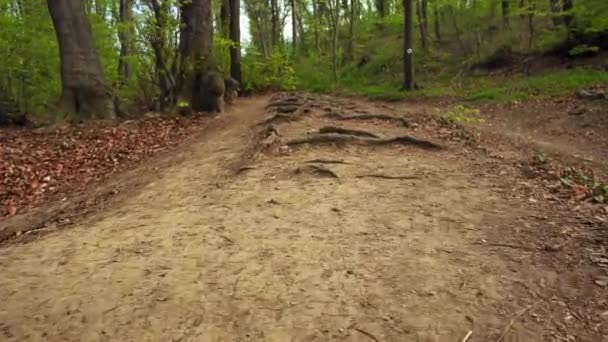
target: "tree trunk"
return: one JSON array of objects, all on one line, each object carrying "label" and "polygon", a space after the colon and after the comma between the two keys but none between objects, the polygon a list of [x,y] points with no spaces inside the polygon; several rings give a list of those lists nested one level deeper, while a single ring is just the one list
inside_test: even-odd
[{"label": "tree trunk", "polygon": [[428,1],[426,0],[421,0],[422,2],[422,13],[423,23],[426,35],[428,36],[429,29],[428,28]]},{"label": "tree trunk", "polygon": [[380,17],[383,18],[386,16],[386,0],[374,0],[374,2],[376,9],[377,12]]},{"label": "tree trunk", "polygon": [[423,49],[426,50],[427,46],[427,37],[422,7],[422,0],[416,0],[416,6],[418,18],[419,28],[421,40],[421,44]]},{"label": "tree trunk", "polygon": [[560,6],[560,0],[550,0],[550,6],[552,18],[552,22],[555,27],[559,27],[562,23],[562,19],[560,16],[561,9]]},{"label": "tree trunk", "polygon": [[[573,6],[573,0],[562,0],[563,2],[563,12],[568,12],[572,10]],[[563,17],[563,20],[566,26],[570,28],[572,26],[573,16],[570,12]]]},{"label": "tree trunk", "polygon": [[118,31],[118,35],[120,44],[120,53],[118,69],[119,73],[119,82],[121,86],[128,84],[131,73],[131,68],[129,60],[132,54],[132,43],[135,35],[133,21],[132,23],[133,13],[132,11],[133,7],[133,0],[120,0],[119,7],[119,21],[121,25]]},{"label": "tree trunk", "polygon": [[434,5],[433,7],[434,15],[434,19],[435,19],[434,23],[434,27],[436,40],[437,42],[441,42],[440,20],[441,19],[439,11],[437,5]]},{"label": "tree trunk", "polygon": [[404,33],[403,37],[404,61],[404,79],[403,88],[406,90],[414,90],[415,88],[413,57],[413,11],[412,0],[403,0],[404,12]]},{"label": "tree trunk", "polygon": [[316,54],[320,52],[319,33],[318,23],[319,13],[317,0],[312,0],[313,8],[313,24],[314,38]]},{"label": "tree trunk", "polygon": [[353,60],[354,58],[354,24],[356,16],[356,8],[357,4],[356,0],[350,0],[350,5],[349,32],[349,39],[347,49],[347,56],[348,60]]},{"label": "tree trunk", "polygon": [[233,43],[230,49],[230,71],[231,77],[238,81],[240,83],[242,83],[241,59],[240,51],[241,47],[240,42],[240,0],[230,0],[230,39]]},{"label": "tree trunk", "polygon": [[211,0],[187,0],[182,3],[182,28],[180,44],[181,72],[180,72],[183,84],[182,94],[190,95],[190,102],[191,108],[195,111],[214,111],[214,106],[213,99],[210,94],[209,85],[204,81],[209,73],[215,70],[216,66],[212,56],[213,38],[213,20],[211,4]]},{"label": "tree trunk", "polygon": [[335,3],[333,3],[333,10],[330,14],[332,19],[332,70],[333,80],[337,82],[338,76],[338,70],[337,72],[338,64],[338,49],[339,39],[340,17],[340,0],[335,0]]},{"label": "tree trunk", "polygon": [[297,20],[296,5],[295,0],[291,0],[292,23],[292,40],[293,52],[292,50],[294,57],[297,53]]},{"label": "tree trunk", "polygon": [[68,114],[81,118],[91,118],[98,117],[111,119],[116,116],[111,94],[105,80],[100,62],[95,47],[91,30],[84,7],[84,2],[80,0],[49,0],[47,4],[55,29],[60,49],[62,92],[60,103],[60,108]]},{"label": "tree trunk", "polygon": [[509,8],[510,6],[509,1],[511,0],[502,0],[502,14],[503,26],[504,28],[508,28],[509,26],[509,19],[510,13]]},{"label": "tree trunk", "polygon": [[230,9],[230,0],[221,0],[220,17],[220,31],[221,37],[225,38],[229,37],[231,12]]},{"label": "tree trunk", "polygon": [[150,42],[155,56],[155,70],[159,88],[159,100],[160,110],[163,111],[175,103],[176,92],[176,84],[174,76],[168,66],[166,59],[167,41],[165,33],[167,22],[167,17],[170,10],[168,2],[156,0],[150,0],[150,4],[152,8],[155,17],[154,26]]},{"label": "tree trunk", "polygon": [[277,0],[270,0],[271,18],[271,42],[273,51],[278,45],[279,41],[279,24],[278,7]]}]

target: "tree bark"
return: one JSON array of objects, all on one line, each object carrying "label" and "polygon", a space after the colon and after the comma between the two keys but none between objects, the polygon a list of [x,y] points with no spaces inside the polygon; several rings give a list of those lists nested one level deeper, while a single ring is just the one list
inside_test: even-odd
[{"label": "tree bark", "polygon": [[295,0],[291,0],[292,23],[292,46],[293,52],[292,50],[294,57],[297,53],[297,35],[298,37],[297,30],[297,21],[296,4]]},{"label": "tree bark", "polygon": [[230,48],[230,71],[231,77],[238,81],[240,83],[242,83],[241,58],[240,31],[240,0],[230,0],[230,40],[234,43]]},{"label": "tree bark", "polygon": [[433,6],[434,18],[434,27],[436,40],[437,42],[441,42],[441,38],[440,21],[441,17],[440,16],[439,10],[436,4]]},{"label": "tree bark", "polygon": [[426,27],[425,27],[423,11],[422,0],[416,0],[416,6],[418,17],[419,28],[422,48],[426,50],[427,46],[427,38]]},{"label": "tree bark", "polygon": [[132,46],[133,38],[135,34],[132,20],[133,16],[133,0],[120,0],[119,5],[119,21],[121,25],[118,31],[118,35],[120,44],[120,53],[118,69],[119,73],[119,82],[121,86],[126,85],[130,79],[131,73],[131,66],[128,59],[132,54]]},{"label": "tree bark", "polygon": [[230,5],[230,0],[221,0],[220,17],[220,33],[223,38],[227,38],[229,37],[231,12]]},{"label": "tree bark", "polygon": [[[573,0],[562,0],[563,2],[563,12],[569,12],[573,7]],[[568,13],[563,18],[565,25],[569,28],[572,26],[573,16],[572,14]]]},{"label": "tree bark", "polygon": [[158,80],[159,92],[159,100],[160,110],[163,111],[170,106],[174,104],[175,100],[176,86],[175,78],[168,66],[166,60],[167,40],[165,34],[168,13],[170,9],[168,2],[159,2],[159,0],[150,0],[150,4],[152,8],[155,17],[154,26],[150,42],[155,56],[155,66],[156,76]]},{"label": "tree bark", "polygon": [[509,18],[510,14],[510,9],[509,11],[510,5],[509,0],[502,0],[502,14],[503,28],[508,28],[510,24]]},{"label": "tree bark", "polygon": [[191,108],[195,111],[214,111],[213,102],[205,80],[207,75],[216,69],[215,60],[214,62],[212,53],[213,41],[213,20],[211,4],[211,0],[187,0],[182,3],[182,28],[180,44],[181,74],[182,89],[179,90],[183,94],[189,95]]},{"label": "tree bark", "polygon": [[404,79],[403,88],[410,91],[415,89],[413,58],[413,11],[412,0],[403,0],[404,12],[404,26],[403,45],[404,54],[403,52]]},{"label": "tree bark", "polygon": [[115,117],[115,110],[110,91],[107,85],[94,43],[91,29],[82,0],[49,0],[47,4],[55,29],[60,49],[62,92],[60,103],[60,108],[68,114],[80,118],[104,118],[111,119]]}]

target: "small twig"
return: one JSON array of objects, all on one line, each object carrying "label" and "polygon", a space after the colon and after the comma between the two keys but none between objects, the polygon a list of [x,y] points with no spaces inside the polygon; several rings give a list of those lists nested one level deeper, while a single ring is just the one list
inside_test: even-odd
[{"label": "small twig", "polygon": [[353,325],[350,328],[368,337],[371,339],[376,342],[380,342],[381,341],[372,334],[368,332]]},{"label": "small twig", "polygon": [[469,331],[466,335],[462,340],[462,342],[467,342],[470,336],[472,335],[473,331]]},{"label": "small twig", "polygon": [[419,177],[414,175],[399,175],[393,176],[389,175],[377,174],[366,174],[362,175],[359,175],[355,177],[358,178],[377,178],[394,180],[411,179],[419,179]]},{"label": "small twig", "polygon": [[507,326],[506,326],[501,335],[497,340],[496,342],[501,342],[506,336],[517,319],[530,310],[542,301],[543,300],[538,300],[538,301],[528,306],[523,309],[513,317]]},{"label": "small twig", "polygon": [[221,237],[231,244],[235,244],[235,242],[231,239],[224,235],[220,235],[220,237]]}]

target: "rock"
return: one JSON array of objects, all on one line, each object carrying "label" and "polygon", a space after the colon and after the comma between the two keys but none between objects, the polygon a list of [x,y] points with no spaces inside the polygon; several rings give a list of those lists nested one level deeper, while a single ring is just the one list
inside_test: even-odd
[{"label": "rock", "polygon": [[595,100],[608,99],[608,94],[607,94],[605,89],[600,87],[593,87],[591,88],[581,89],[577,91],[576,95],[581,99],[590,100]]}]

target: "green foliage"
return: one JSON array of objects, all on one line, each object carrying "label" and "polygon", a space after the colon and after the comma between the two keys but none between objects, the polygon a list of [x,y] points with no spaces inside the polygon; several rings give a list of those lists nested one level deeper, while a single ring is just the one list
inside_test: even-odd
[{"label": "green foliage", "polygon": [[600,49],[596,46],[589,46],[586,44],[582,44],[576,46],[569,51],[569,55],[572,56],[581,56],[593,54],[598,53]]},{"label": "green foliage", "polygon": [[608,184],[603,183],[592,177],[594,176],[572,167],[568,167],[562,170],[560,180],[564,185],[571,186],[575,184],[589,189],[590,195],[592,200],[598,203],[608,203]]},{"label": "green foliage", "polygon": [[242,61],[243,77],[244,82],[243,86],[245,90],[252,91],[281,90],[290,90],[295,89],[296,81],[294,69],[290,60],[285,54],[277,50],[272,53],[268,58],[265,58],[251,46],[243,57]]},{"label": "green foliage", "polygon": [[462,105],[456,105],[449,111],[441,117],[444,122],[452,124],[473,123],[478,123],[483,122],[483,119],[479,117],[480,110],[473,108],[469,108]]}]

